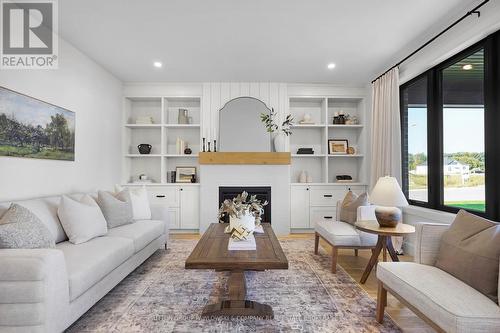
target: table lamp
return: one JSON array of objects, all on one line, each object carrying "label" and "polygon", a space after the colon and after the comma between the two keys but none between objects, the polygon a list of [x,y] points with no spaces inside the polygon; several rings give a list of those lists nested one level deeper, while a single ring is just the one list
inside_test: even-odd
[{"label": "table lamp", "polygon": [[402,213],[398,207],[408,206],[408,203],[395,177],[386,176],[379,178],[370,196],[370,202],[377,206],[375,210],[375,214],[378,222],[381,227],[395,227],[401,219]]}]

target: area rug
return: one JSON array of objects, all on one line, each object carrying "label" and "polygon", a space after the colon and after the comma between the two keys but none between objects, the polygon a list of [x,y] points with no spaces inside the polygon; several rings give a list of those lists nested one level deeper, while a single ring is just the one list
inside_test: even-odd
[{"label": "area rug", "polygon": [[223,290],[228,278],[228,273],[209,270],[184,270],[184,262],[196,244],[196,240],[175,240],[171,241],[169,250],[159,250],[132,273],[68,329],[69,332],[271,332],[400,332],[400,330],[387,315],[382,326],[375,321],[375,302],[340,266],[335,274],[330,273],[330,259],[328,254],[322,250],[319,255],[313,255],[313,240],[294,239],[280,242],[289,261],[289,269],[246,273],[248,299],[271,305],[275,314],[274,320],[254,319],[230,319],[206,320],[199,317],[204,305],[223,299],[227,296],[227,290]]}]

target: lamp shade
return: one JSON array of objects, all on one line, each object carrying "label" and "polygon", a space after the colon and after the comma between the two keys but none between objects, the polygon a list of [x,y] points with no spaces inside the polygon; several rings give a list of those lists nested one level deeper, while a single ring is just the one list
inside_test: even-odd
[{"label": "lamp shade", "polygon": [[394,177],[385,176],[379,178],[370,196],[370,202],[375,205],[381,206],[392,207],[399,207],[408,206],[408,203],[402,191],[400,186],[397,181]]}]

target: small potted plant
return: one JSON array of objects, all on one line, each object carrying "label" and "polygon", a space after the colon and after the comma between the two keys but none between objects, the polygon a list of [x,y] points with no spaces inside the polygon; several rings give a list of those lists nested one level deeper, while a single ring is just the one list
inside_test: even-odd
[{"label": "small potted plant", "polygon": [[273,107],[269,114],[261,113],[261,121],[265,124],[266,128],[269,133],[276,133],[273,140],[275,151],[280,152],[285,152],[285,136],[288,136],[292,134],[291,129],[292,124],[293,126],[293,117],[289,113],[285,118],[280,127],[276,122],[276,114]]},{"label": "small potted plant", "polygon": [[221,204],[219,211],[218,218],[222,223],[225,216],[229,216],[230,226],[229,231],[239,226],[242,226],[252,233],[257,225],[258,226],[261,222],[261,216],[264,212],[264,208],[268,203],[267,201],[263,202],[257,199],[255,195],[249,196],[247,192],[245,191],[231,200],[227,199]]}]

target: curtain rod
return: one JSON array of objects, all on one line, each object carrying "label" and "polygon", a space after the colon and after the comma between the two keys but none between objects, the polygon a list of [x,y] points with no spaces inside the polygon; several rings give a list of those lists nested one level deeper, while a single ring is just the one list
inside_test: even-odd
[{"label": "curtain rod", "polygon": [[380,75],[371,82],[373,84],[377,80],[387,73],[393,69],[397,67],[424,48],[442,35],[451,29],[470,15],[477,14],[478,18],[480,17],[480,12],[477,10],[490,1],[491,0],[485,0],[482,2],[453,23],[422,45],[417,49],[400,61]]}]

